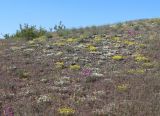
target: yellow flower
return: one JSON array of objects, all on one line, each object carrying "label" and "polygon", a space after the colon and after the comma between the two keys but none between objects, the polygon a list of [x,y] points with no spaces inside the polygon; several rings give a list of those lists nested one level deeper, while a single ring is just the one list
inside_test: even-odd
[{"label": "yellow flower", "polygon": [[118,37],[112,37],[112,40],[116,41],[120,41],[120,38]]},{"label": "yellow flower", "polygon": [[145,62],[147,63],[143,63],[142,66],[146,68],[153,68],[154,66],[154,64],[153,63]]},{"label": "yellow flower", "polygon": [[136,54],[135,57],[135,61],[140,62],[149,62],[149,59],[146,57],[140,54]]},{"label": "yellow flower", "polygon": [[87,48],[89,51],[96,51],[98,49],[96,47],[92,45],[88,45]]},{"label": "yellow flower", "polygon": [[136,43],[131,41],[125,40],[124,43],[130,46],[131,45],[137,44]]},{"label": "yellow flower", "polygon": [[70,38],[69,37],[66,41],[70,43],[77,41],[75,40],[77,39]]},{"label": "yellow flower", "polygon": [[41,36],[41,37],[34,39],[34,41],[43,42],[45,42],[47,38],[45,37],[47,36]]},{"label": "yellow flower", "polygon": [[66,44],[63,42],[57,42],[52,45],[60,46],[64,46]]},{"label": "yellow flower", "polygon": [[80,66],[75,64],[76,65],[70,65],[70,69],[73,70],[79,70],[80,68]]},{"label": "yellow flower", "polygon": [[146,44],[139,44],[138,43],[139,47],[144,48],[146,48]]},{"label": "yellow flower", "polygon": [[97,43],[101,41],[102,39],[99,37],[95,37],[93,41],[97,42]]},{"label": "yellow flower", "polygon": [[59,108],[58,111],[60,114],[65,115],[70,115],[75,113],[75,110],[71,108],[67,107],[63,107],[65,108]]},{"label": "yellow flower", "polygon": [[56,62],[55,65],[56,63],[56,68],[63,68],[64,66],[64,62]]},{"label": "yellow flower", "polygon": [[128,70],[128,73],[133,74],[144,74],[145,72],[145,70],[143,69],[132,69]]},{"label": "yellow flower", "polygon": [[117,90],[122,91],[126,91],[128,88],[128,84],[121,84],[123,85],[118,85],[117,88]]},{"label": "yellow flower", "polygon": [[117,61],[122,60],[125,58],[121,55],[116,55],[111,58],[114,60],[119,60]]}]

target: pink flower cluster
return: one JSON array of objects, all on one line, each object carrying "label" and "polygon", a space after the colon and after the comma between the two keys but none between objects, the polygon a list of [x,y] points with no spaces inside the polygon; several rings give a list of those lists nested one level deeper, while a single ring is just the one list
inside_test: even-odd
[{"label": "pink flower cluster", "polygon": [[89,69],[83,69],[82,71],[82,75],[87,77],[91,75],[92,73],[93,72]]},{"label": "pink flower cluster", "polygon": [[3,114],[5,116],[14,116],[14,112],[12,108],[10,107],[6,107],[5,109],[4,107]]},{"label": "pink flower cluster", "polygon": [[134,30],[128,30],[128,35],[130,36],[134,36],[139,34],[140,33]]}]

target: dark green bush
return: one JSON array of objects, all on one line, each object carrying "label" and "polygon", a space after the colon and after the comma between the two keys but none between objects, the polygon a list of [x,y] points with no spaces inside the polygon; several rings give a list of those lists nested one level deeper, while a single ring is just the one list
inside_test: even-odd
[{"label": "dark green bush", "polygon": [[64,37],[68,36],[69,32],[68,28],[67,30],[64,24],[63,25],[61,20],[59,23],[59,24],[54,26],[54,30],[56,31],[59,36],[63,36]]},{"label": "dark green bush", "polygon": [[10,36],[6,34],[4,37],[7,39],[11,37],[14,38],[29,40],[33,40],[33,39],[41,37],[41,36],[52,37],[51,34],[52,33],[46,32],[48,31],[41,27],[40,28],[36,28],[36,26],[32,25],[31,26],[27,24],[22,25],[20,24],[19,30],[16,30],[18,31],[14,34]]},{"label": "dark green bush", "polygon": [[6,34],[2,36],[6,39],[9,39],[10,37],[10,35],[8,34]]}]

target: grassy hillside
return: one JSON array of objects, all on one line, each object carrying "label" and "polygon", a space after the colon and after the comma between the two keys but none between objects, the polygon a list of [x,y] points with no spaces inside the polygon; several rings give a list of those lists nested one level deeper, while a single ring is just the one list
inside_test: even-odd
[{"label": "grassy hillside", "polygon": [[96,27],[96,26],[84,28],[68,30],[67,29],[63,30],[60,36],[57,32],[52,33],[52,38],[47,38],[43,36],[28,41],[12,39],[0,40],[0,111],[6,110],[6,107],[12,108],[15,116],[64,116],[112,116],[160,116],[160,35],[160,19],[151,19],[149,20],[141,20]]}]

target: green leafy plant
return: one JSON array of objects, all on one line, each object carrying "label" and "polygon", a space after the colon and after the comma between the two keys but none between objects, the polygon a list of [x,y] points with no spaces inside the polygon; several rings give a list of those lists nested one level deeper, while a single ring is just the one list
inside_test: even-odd
[{"label": "green leafy plant", "polygon": [[59,24],[54,26],[54,29],[59,36],[63,36],[64,37],[68,35],[69,34],[69,30],[66,29],[66,27],[62,22],[61,20],[59,23]]},{"label": "green leafy plant", "polygon": [[53,36],[43,28],[42,27],[38,28],[37,29],[35,25],[31,25],[31,26],[27,24],[21,25],[20,23],[19,29],[16,33],[10,36],[6,35],[5,34],[5,38],[10,38],[10,37],[18,39],[17,38],[19,39],[32,40],[36,38],[38,38],[42,36],[47,36],[45,37],[49,38]]},{"label": "green leafy plant", "polygon": [[10,37],[10,35],[9,34],[5,34],[4,36],[3,34],[4,39],[9,39]]}]

